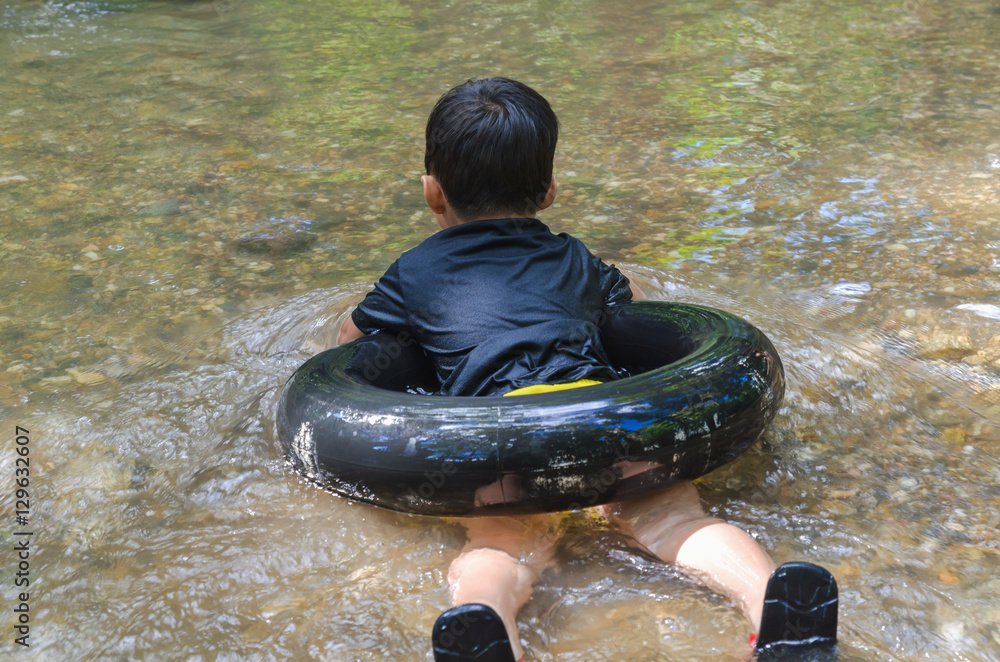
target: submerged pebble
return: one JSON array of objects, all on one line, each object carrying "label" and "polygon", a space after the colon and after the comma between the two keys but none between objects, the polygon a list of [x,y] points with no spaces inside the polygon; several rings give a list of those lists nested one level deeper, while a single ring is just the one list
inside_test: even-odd
[{"label": "submerged pebble", "polygon": [[182,210],[180,201],[176,199],[168,199],[145,206],[138,210],[139,217],[166,217],[180,214]]}]

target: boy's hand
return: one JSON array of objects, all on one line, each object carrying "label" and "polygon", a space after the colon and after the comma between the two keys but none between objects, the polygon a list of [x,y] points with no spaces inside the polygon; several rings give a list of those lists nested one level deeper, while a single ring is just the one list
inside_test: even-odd
[{"label": "boy's hand", "polygon": [[342,324],[336,340],[337,344],[339,344],[360,338],[366,335],[353,323],[352,315],[348,315]]}]

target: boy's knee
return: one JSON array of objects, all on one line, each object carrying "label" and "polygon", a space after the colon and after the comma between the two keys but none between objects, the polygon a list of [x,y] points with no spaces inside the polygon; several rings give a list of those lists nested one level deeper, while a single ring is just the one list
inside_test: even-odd
[{"label": "boy's knee", "polygon": [[538,559],[523,562],[504,551],[491,548],[478,548],[464,551],[454,560],[449,568],[447,579],[450,586],[453,600],[456,604],[473,598],[473,601],[492,600],[491,606],[503,607],[506,601],[512,600],[516,603],[521,603],[529,596],[533,585],[539,580],[546,567],[546,563],[535,563]]},{"label": "boy's knee", "polygon": [[491,548],[478,548],[474,549],[468,549],[459,554],[452,562],[449,568],[448,576],[449,582],[454,584],[463,575],[470,572],[477,573],[496,569],[515,568],[518,564],[518,560],[510,554],[502,550]]}]

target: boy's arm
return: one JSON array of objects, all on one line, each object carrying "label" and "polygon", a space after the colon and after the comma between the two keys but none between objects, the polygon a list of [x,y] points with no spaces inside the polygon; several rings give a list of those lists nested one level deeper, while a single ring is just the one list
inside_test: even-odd
[{"label": "boy's arm", "polygon": [[380,278],[373,288],[347,317],[342,324],[336,339],[337,344],[357,339],[381,329],[394,328],[405,329],[409,317],[403,293],[403,284],[399,272],[399,262],[397,258]]},{"label": "boy's arm", "polygon": [[358,328],[353,320],[353,310],[344,321],[341,326],[335,343],[339,344],[363,337],[365,334]]}]

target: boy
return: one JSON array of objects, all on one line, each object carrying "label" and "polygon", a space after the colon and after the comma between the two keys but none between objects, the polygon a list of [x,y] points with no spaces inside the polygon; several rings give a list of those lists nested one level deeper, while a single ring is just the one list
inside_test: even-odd
[{"label": "boy", "polygon": [[[339,330],[338,344],[383,329],[409,332],[430,356],[441,384],[439,393],[452,396],[505,395],[584,386],[616,378],[601,342],[597,323],[605,306],[620,305],[643,295],[619,270],[598,260],[577,240],[565,234],[555,235],[533,215],[551,205],[558,190],[552,167],[558,132],[558,120],[546,100],[526,85],[504,78],[469,80],[446,93],[433,108],[426,129],[424,197],[442,229],[395,261]],[[741,529],[704,515],[694,485],[684,484],[665,492],[604,507],[604,514],[652,554],[699,572],[710,584],[739,603],[757,631],[757,649],[834,642],[836,622],[836,583],[826,570],[807,564],[787,564],[776,570],[769,556]],[[559,530],[559,516],[497,517],[464,520],[469,541],[451,566],[448,577],[454,607],[440,616],[432,631],[436,662],[516,662],[522,653],[514,619],[543,570],[550,565]]]}]

